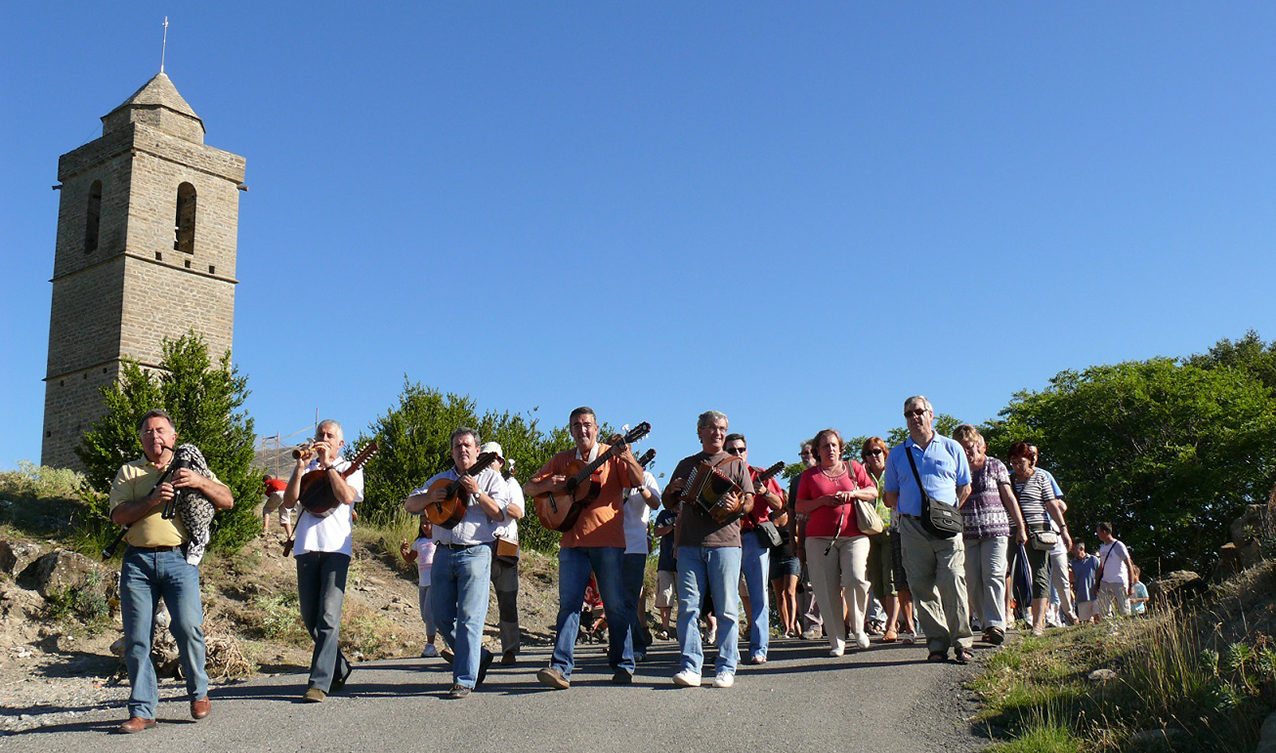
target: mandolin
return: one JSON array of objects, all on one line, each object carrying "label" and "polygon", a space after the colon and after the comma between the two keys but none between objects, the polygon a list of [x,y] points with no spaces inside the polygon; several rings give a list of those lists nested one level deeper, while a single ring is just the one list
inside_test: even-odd
[{"label": "mandolin", "polygon": [[786,464],[782,461],[778,461],[768,468],[753,480],[754,490],[755,494],[761,494],[766,492],[766,485],[768,481],[784,470]]},{"label": "mandolin", "polygon": [[653,461],[657,453],[654,448],[650,448],[641,455],[638,459],[639,465],[646,469],[649,464]]},{"label": "mandolin", "polygon": [[623,436],[613,437],[615,443],[593,461],[587,464],[577,458],[570,461],[567,467],[567,478],[561,489],[549,491],[535,497],[534,504],[537,515],[543,526],[548,529],[563,532],[571,530],[583,509],[598,498],[601,487],[600,468],[611,458],[624,451],[626,446],[640,440],[652,429],[649,423],[643,422]]},{"label": "mandolin", "polygon": [[[333,491],[326,471],[322,469],[315,469],[304,474],[301,479],[298,500],[305,510],[318,517],[323,517],[330,513],[339,503]],[[346,469],[339,472],[343,479],[349,477],[378,452],[379,447],[376,441],[372,441],[356,454]]]},{"label": "mandolin", "polygon": [[[439,490],[445,491],[445,498],[440,501],[427,503],[424,513],[433,525],[451,529],[462,520],[469,502],[469,493],[464,490],[459,477],[453,480],[441,478],[433,482],[425,493],[427,495]],[[495,452],[486,452],[479,455],[474,464],[461,475],[475,477],[499,458]]]}]

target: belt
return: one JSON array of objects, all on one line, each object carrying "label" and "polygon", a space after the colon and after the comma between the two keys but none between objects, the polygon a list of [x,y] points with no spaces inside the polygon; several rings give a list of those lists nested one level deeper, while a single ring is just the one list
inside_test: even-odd
[{"label": "belt", "polygon": [[152,547],[136,546],[131,547],[136,551],[146,553],[159,553],[172,551],[180,547],[175,546],[156,546]]},{"label": "belt", "polygon": [[452,550],[463,550],[478,546],[482,546],[492,543],[490,542],[485,542],[474,544],[462,544],[438,542],[438,546]]}]

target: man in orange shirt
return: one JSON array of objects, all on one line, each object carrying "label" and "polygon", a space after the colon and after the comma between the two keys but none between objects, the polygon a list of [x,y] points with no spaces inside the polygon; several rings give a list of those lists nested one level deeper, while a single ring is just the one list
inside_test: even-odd
[{"label": "man in orange shirt", "polygon": [[[630,622],[623,614],[622,566],[625,543],[623,524],[623,490],[643,485],[643,470],[627,445],[601,464],[593,476],[593,482],[599,485],[597,497],[583,508],[573,527],[562,535],[559,557],[559,592],[560,606],[556,626],[556,639],[550,665],[536,674],[541,684],[554,689],[568,689],[574,664],[574,644],[579,629],[581,604],[592,571],[595,575],[609,627],[608,661],[614,673],[612,681],[618,684],[631,684],[635,666]],[[572,410],[569,419],[569,431],[576,445],[575,449],[559,453],[534,474],[524,488],[527,497],[532,498],[550,492],[562,492],[571,474],[568,467],[574,463],[591,464],[611,448],[597,441],[599,429],[594,411],[586,406]]]}]

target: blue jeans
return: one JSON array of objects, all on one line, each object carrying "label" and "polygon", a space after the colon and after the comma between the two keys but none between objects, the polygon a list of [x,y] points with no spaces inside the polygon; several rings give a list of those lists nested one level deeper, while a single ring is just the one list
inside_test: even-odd
[{"label": "blue jeans", "polygon": [[437,547],[431,575],[431,595],[435,621],[440,635],[454,653],[453,672],[453,684],[471,688],[476,685],[483,651],[482,647],[483,627],[487,613],[492,549],[490,545],[480,544],[455,550],[441,544]]},{"label": "blue jeans", "polygon": [[299,603],[302,620],[314,643],[308,686],[328,693],[334,678],[347,676],[351,666],[339,649],[339,631],[350,556],[340,552],[308,552],[296,556]]},{"label": "blue jeans", "polygon": [[706,590],[712,595],[717,619],[718,650],[715,671],[734,674],[739,660],[738,637],[738,586],[741,562],[741,547],[728,547],[679,546],[677,550],[679,611],[678,630],[681,653],[680,670],[688,670],[701,675],[703,663],[703,654],[698,626],[702,597]]},{"label": "blue jeans", "polygon": [[634,657],[636,661],[645,657],[647,645],[643,640],[643,630],[640,600],[648,555],[637,553],[627,553],[623,555],[622,580],[625,601],[624,610],[630,621],[630,627]]},{"label": "blue jeans", "polygon": [[171,617],[170,630],[176,640],[190,700],[198,700],[208,695],[208,680],[205,669],[206,650],[202,628],[203,618],[198,567],[187,563],[180,549],[164,552],[142,552],[130,546],[126,550],[121,570],[120,591],[125,648],[125,660],[131,688],[128,706],[130,715],[154,720],[158,701],[157,679],[150,657],[155,612],[162,596]]},{"label": "blue jeans", "polygon": [[624,670],[632,674],[635,668],[630,621],[624,611],[626,601],[622,581],[623,547],[563,547],[559,553],[559,595],[560,607],[557,619],[555,644],[550,665],[569,680],[574,666],[574,647],[580,624],[580,613],[591,570],[595,576],[608,624],[608,662],[613,671]]},{"label": "blue jeans", "polygon": [[749,654],[751,658],[766,658],[769,644],[769,608],[768,597],[769,549],[763,546],[754,532],[742,532],[741,572],[744,578],[749,599],[750,613],[746,618],[749,632]]}]

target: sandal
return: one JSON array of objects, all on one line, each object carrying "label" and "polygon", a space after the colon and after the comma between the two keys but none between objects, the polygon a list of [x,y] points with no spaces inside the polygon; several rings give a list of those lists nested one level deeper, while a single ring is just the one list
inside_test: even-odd
[{"label": "sandal", "polygon": [[1005,641],[1004,630],[998,627],[993,626],[984,631],[984,641],[992,645],[1000,645]]},{"label": "sandal", "polygon": [[935,663],[945,662],[947,659],[947,651],[940,651],[936,650],[929,653],[926,662]]},{"label": "sandal", "polygon": [[882,643],[895,643],[898,639],[898,635],[895,629],[891,628],[892,629],[887,630],[882,639]]},{"label": "sandal", "polygon": [[962,665],[965,665],[974,659],[974,654],[970,649],[959,647],[954,652],[954,663]]}]

